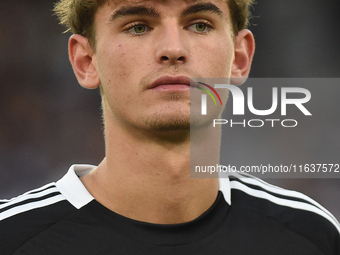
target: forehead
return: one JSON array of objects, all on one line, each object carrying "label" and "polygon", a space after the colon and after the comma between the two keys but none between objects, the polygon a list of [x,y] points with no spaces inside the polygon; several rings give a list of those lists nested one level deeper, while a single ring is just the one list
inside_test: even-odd
[{"label": "forehead", "polygon": [[151,3],[168,4],[181,2],[183,3],[190,4],[206,2],[212,2],[227,3],[228,0],[210,0],[212,1],[206,0],[107,0],[106,2],[110,4],[118,5],[125,4],[134,4]]},{"label": "forehead", "polygon": [[[154,8],[165,6],[166,7],[177,6],[175,7],[182,6],[188,6],[196,4],[204,4],[209,3],[218,6],[226,17],[230,15],[229,14],[228,0],[108,0],[105,2],[107,2],[106,6],[110,8],[112,12],[113,11],[125,6],[136,6],[141,5],[146,6],[150,6]],[[170,11],[170,9],[169,9],[164,12]]]}]

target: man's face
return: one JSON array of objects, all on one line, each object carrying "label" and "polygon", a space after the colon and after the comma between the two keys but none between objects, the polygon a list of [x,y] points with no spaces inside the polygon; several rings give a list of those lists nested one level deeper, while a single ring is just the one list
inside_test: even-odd
[{"label": "man's face", "polygon": [[111,121],[130,127],[147,130],[173,130],[190,129],[190,91],[196,93],[195,88],[189,86],[189,78],[199,78],[230,77],[234,54],[234,45],[228,6],[225,0],[204,0],[200,1],[186,0],[175,0],[163,1],[159,0],[143,1],[134,0],[130,1],[113,1],[100,7],[95,17],[97,35],[96,40],[96,52],[94,58],[103,90],[103,96],[106,121]]}]

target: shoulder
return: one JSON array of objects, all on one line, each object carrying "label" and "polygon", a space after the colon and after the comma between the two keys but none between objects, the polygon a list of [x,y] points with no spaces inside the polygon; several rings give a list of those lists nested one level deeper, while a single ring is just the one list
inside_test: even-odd
[{"label": "shoulder", "polygon": [[327,210],[318,203],[309,197],[299,192],[284,189],[270,184],[250,175],[241,173],[230,176],[231,202],[232,206],[244,211],[249,212],[249,215],[257,215],[263,218],[267,218],[276,222],[286,229],[307,239],[313,243],[327,254],[327,250],[333,254],[340,251],[340,225],[336,218]]},{"label": "shoulder", "polygon": [[70,215],[76,212],[94,199],[93,198],[79,180],[78,175],[91,170],[95,166],[81,165],[74,165],[69,170],[65,176],[58,181],[46,185],[40,188],[29,191],[24,194],[9,200],[0,200],[0,240],[1,254],[10,254],[30,240],[40,235],[45,231],[57,224]]},{"label": "shoulder", "polygon": [[0,233],[1,237],[0,242],[3,254],[10,254],[26,242],[58,222],[61,219],[73,211],[74,207],[69,203],[54,183],[50,183],[40,188],[28,192],[24,194],[9,200],[0,200]]},{"label": "shoulder", "polygon": [[47,206],[52,205],[60,201],[65,200],[65,198],[60,192],[54,183],[50,183],[40,188],[24,193],[24,194],[9,200],[0,200],[0,221],[10,218],[22,213],[39,208],[42,208]]}]

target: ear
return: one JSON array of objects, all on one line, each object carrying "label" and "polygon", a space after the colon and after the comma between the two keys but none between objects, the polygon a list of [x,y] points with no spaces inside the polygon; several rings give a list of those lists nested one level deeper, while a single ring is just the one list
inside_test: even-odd
[{"label": "ear", "polygon": [[78,34],[70,36],[69,43],[69,58],[75,74],[80,85],[84,87],[84,88],[93,89],[97,88],[100,84],[100,80],[98,74],[94,52],[91,46],[88,41],[88,39]]},{"label": "ear", "polygon": [[237,85],[243,84],[247,78],[249,74],[253,57],[255,50],[255,43],[253,34],[249,30],[245,29],[239,32],[237,36],[235,41],[234,52],[234,59],[231,72],[231,79],[232,77],[231,83]]}]

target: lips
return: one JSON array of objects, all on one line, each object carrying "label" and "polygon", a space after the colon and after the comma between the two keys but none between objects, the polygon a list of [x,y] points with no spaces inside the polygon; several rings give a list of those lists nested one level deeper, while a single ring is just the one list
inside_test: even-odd
[{"label": "lips", "polygon": [[162,87],[170,85],[182,85],[190,87],[190,78],[186,76],[164,76],[157,79],[153,82],[149,88],[149,89],[153,89],[162,86]]}]

